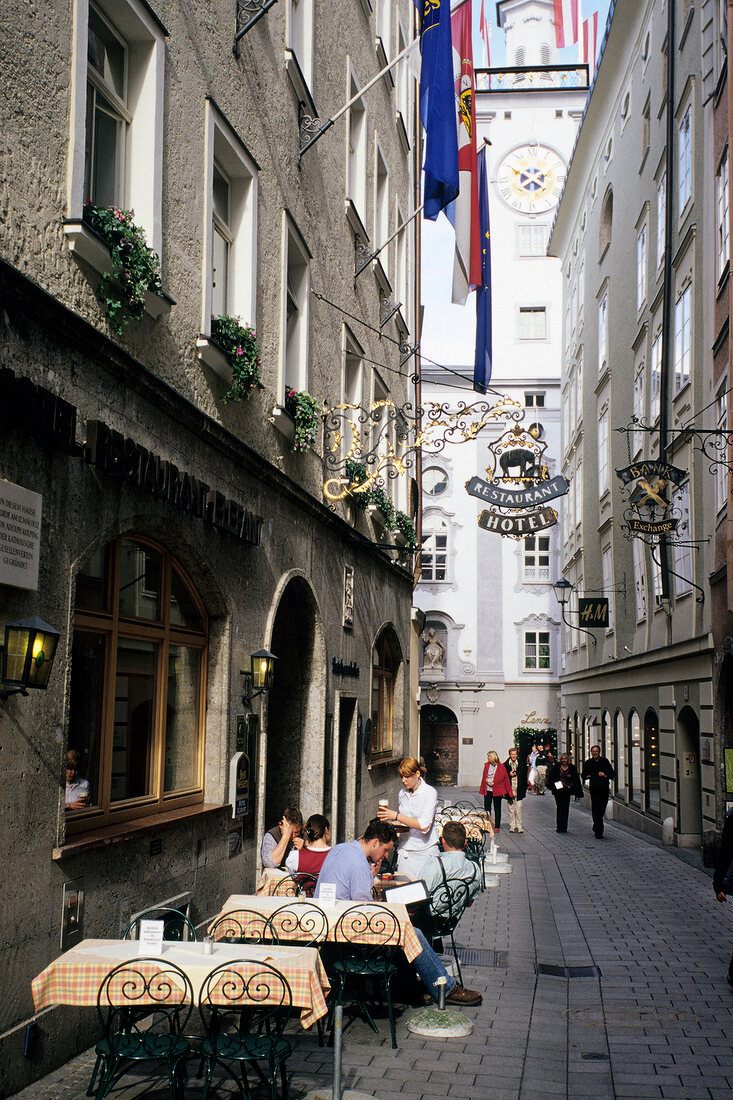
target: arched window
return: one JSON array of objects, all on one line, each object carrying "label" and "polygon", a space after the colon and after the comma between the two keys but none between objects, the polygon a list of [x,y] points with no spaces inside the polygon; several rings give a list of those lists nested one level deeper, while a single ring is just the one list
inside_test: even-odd
[{"label": "arched window", "polygon": [[619,710],[615,713],[614,724],[614,734],[613,763],[616,774],[616,793],[626,798],[626,786],[625,765],[626,761],[625,744],[625,725],[623,713]]},{"label": "arched window", "polygon": [[399,659],[395,644],[390,637],[390,631],[384,630],[379,636],[372,650],[372,695],[371,718],[372,723],[371,742],[371,754],[385,753],[391,751],[393,743],[393,732],[396,672],[399,664]]},{"label": "arched window", "polygon": [[168,551],[142,536],[125,535],[92,554],[77,574],[74,632],[72,648],[68,746],[80,754],[79,772],[90,783],[86,804],[69,810],[66,823],[74,832],[202,801],[206,663],[208,626],[204,606],[179,564]]},{"label": "arched window", "polygon": [[604,198],[601,214],[599,233],[599,244],[600,252],[603,253],[610,244],[612,236],[613,208],[613,193],[610,187]]},{"label": "arched window", "polygon": [[426,581],[446,581],[450,580],[448,573],[449,528],[446,521],[434,515],[424,516],[423,525],[421,562],[422,569],[421,580]]},{"label": "arched window", "polygon": [[659,727],[657,713],[650,707],[645,713],[644,726],[645,797],[646,810],[653,813],[660,813],[660,758]]},{"label": "arched window", "polygon": [[633,709],[629,717],[628,731],[629,739],[628,766],[628,796],[629,802],[641,805],[641,727],[638,713]]},{"label": "arched window", "polygon": [[610,757],[612,753],[611,744],[611,716],[609,711],[605,710],[602,715],[601,730],[601,754]]}]

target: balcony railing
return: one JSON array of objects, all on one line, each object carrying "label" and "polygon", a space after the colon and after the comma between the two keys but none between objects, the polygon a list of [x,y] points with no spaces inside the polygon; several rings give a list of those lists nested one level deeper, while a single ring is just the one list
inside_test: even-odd
[{"label": "balcony railing", "polygon": [[475,69],[476,90],[493,92],[538,91],[565,89],[587,90],[589,86],[589,67],[586,63],[573,66],[557,65],[537,66],[532,68],[524,67],[512,67],[481,69]]}]

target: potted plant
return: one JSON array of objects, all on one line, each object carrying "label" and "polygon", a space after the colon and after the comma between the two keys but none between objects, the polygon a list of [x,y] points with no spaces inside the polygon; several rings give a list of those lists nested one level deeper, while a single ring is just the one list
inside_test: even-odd
[{"label": "potted plant", "polygon": [[290,389],[286,391],[285,409],[293,418],[295,422],[295,432],[292,447],[293,452],[303,452],[314,446],[321,418],[321,409],[315,398],[306,391],[298,391]]},{"label": "potted plant", "polygon": [[418,548],[417,535],[413,522],[408,515],[400,511],[396,511],[395,516],[395,530],[405,539],[405,549],[413,554]]},{"label": "potted plant", "polygon": [[122,210],[115,207],[99,207],[87,202],[84,207],[84,221],[103,241],[109,251],[114,270],[102,274],[97,290],[97,296],[104,306],[113,332],[119,336],[130,319],[139,321],[145,312],[145,291],[163,297],[159,256],[147,245],[144,230],[134,223],[134,211]]},{"label": "potted plant", "polygon": [[[368,479],[368,471],[366,465],[354,459],[348,459],[346,463],[346,472],[352,486],[357,486],[362,484]],[[361,492],[351,492],[351,499],[355,507],[360,511],[365,511],[370,502],[371,487]]]},{"label": "potted plant", "polygon": [[225,354],[232,371],[231,385],[223,398],[225,402],[239,400],[246,396],[260,381],[260,356],[256,333],[248,325],[242,325],[240,318],[227,315],[222,315],[211,320],[211,339]]}]

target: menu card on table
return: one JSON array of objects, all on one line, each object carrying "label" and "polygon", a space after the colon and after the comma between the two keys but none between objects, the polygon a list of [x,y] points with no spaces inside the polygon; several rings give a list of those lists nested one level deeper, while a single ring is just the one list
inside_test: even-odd
[{"label": "menu card on table", "polygon": [[317,900],[325,904],[333,904],[336,900],[336,883],[323,883],[320,887],[319,892],[319,896]]},{"label": "menu card on table", "polygon": [[140,921],[139,946],[139,953],[141,956],[152,955],[161,955],[163,951],[164,921],[160,920],[148,920],[144,919]]}]

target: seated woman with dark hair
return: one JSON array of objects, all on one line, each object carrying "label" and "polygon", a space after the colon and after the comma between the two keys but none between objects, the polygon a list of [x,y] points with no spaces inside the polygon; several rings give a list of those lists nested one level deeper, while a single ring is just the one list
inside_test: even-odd
[{"label": "seated woman with dark hair", "polygon": [[330,827],[328,819],[320,814],[314,814],[309,817],[305,825],[303,846],[290,852],[285,861],[285,867],[291,872],[311,875],[316,878],[330,849]]}]

